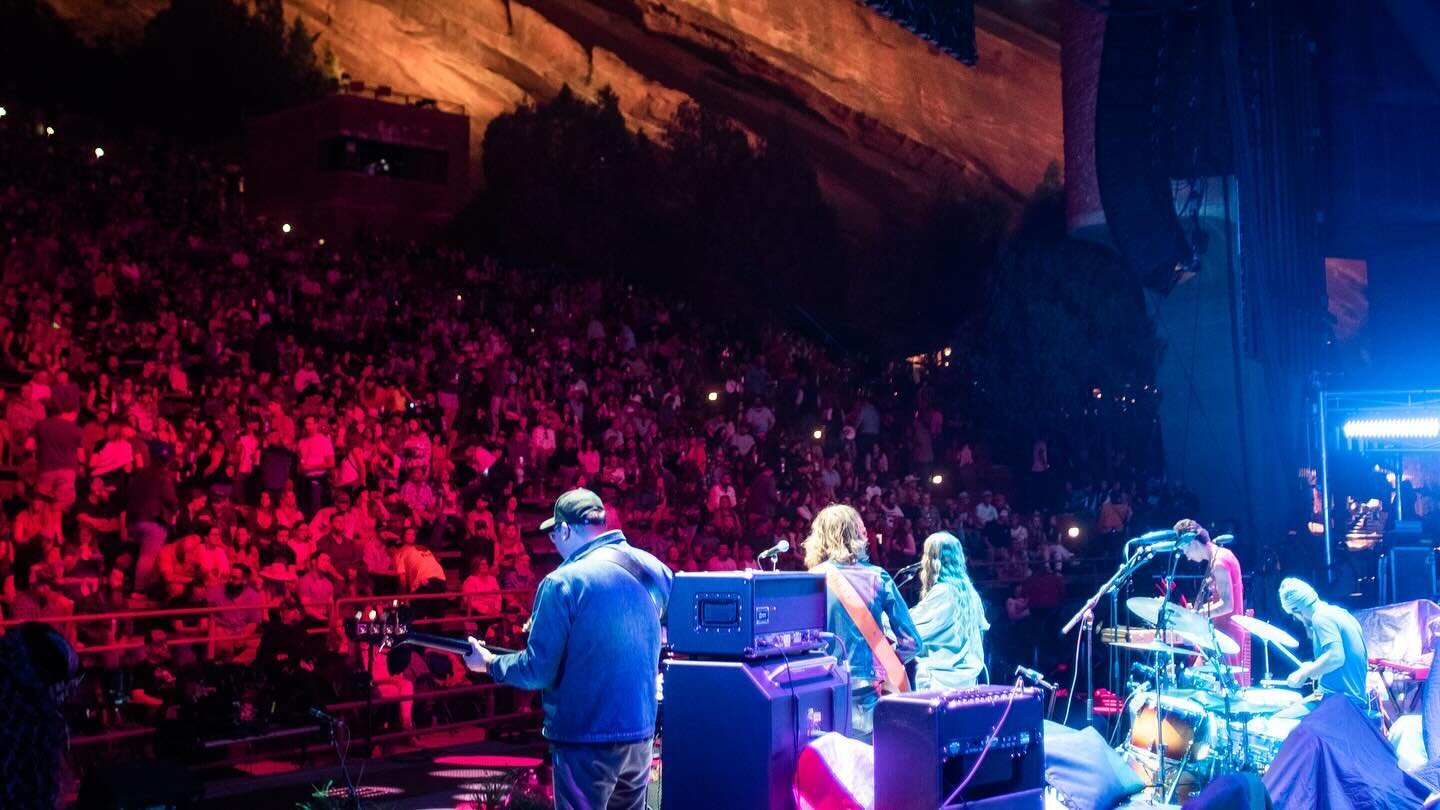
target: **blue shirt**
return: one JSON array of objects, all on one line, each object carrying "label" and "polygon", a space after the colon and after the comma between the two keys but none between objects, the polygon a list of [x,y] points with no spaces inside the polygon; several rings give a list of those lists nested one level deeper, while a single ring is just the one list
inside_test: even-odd
[{"label": "blue shirt", "polygon": [[544,715],[543,735],[550,741],[562,743],[614,743],[637,742],[654,736],[657,711],[656,685],[661,641],[660,618],[654,601],[643,585],[625,569],[593,552],[611,546],[645,566],[668,599],[673,573],[655,557],[628,544],[620,530],[604,532],[544,578],[536,591],[531,632],[523,652],[496,657],[489,670],[495,681],[524,689],[541,690]]},{"label": "blue shirt", "polygon": [[[923,642],[924,652],[917,660],[916,689],[942,688],[953,689],[976,685],[984,668],[983,635],[989,627],[981,600],[972,587],[963,594],[953,583],[943,580],[936,583],[911,613]],[[962,623],[962,614],[971,616],[969,623]]]},{"label": "blue shirt", "polygon": [[[868,563],[839,564],[827,562],[813,568],[814,572],[827,574],[832,569],[838,571],[854,588],[868,606],[878,625],[893,637],[895,652],[902,663],[910,661],[922,650],[920,637],[906,605],[889,573],[883,569]],[[842,640],[853,686],[858,688],[884,679],[884,673],[879,671],[867,642],[839,599],[827,588],[827,628]]]},{"label": "blue shirt", "polygon": [[1337,606],[1321,601],[1316,606],[1308,627],[1314,656],[1317,658],[1333,649],[1339,649],[1343,655],[1343,662],[1340,667],[1320,676],[1318,687],[1323,694],[1338,693],[1343,694],[1362,707],[1369,706],[1365,685],[1368,668],[1368,658],[1361,625],[1349,612]]}]

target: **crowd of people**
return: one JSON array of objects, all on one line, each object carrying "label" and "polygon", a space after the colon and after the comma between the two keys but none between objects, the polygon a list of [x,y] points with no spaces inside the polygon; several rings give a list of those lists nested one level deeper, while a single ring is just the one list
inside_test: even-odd
[{"label": "crowd of people", "polygon": [[[111,697],[159,715],[218,688],[213,668],[195,689],[184,673],[223,664],[324,689],[346,681],[325,668],[355,669],[338,626],[336,599],[462,593],[464,598],[417,601],[417,615],[454,622],[502,645],[521,632],[538,577],[553,560],[529,517],[560,490],[582,485],[604,494],[608,521],[676,571],[744,569],[759,551],[786,539],[781,568],[804,568],[803,541],[816,514],[829,503],[852,504],[869,528],[870,558],[892,569],[918,559],[917,544],[942,528],[962,538],[976,578],[1018,588],[1008,608],[988,606],[1003,621],[1023,590],[1059,601],[1066,566],[1090,536],[1124,532],[1135,510],[1154,507],[1165,486],[1097,480],[1073,487],[1051,468],[1043,441],[1036,444],[1023,510],[1007,499],[979,437],[920,368],[902,360],[873,369],[780,328],[707,323],[689,307],[612,279],[524,271],[448,249],[363,240],[339,250],[304,228],[247,216],[237,170],[165,144],[132,138],[98,147],[82,128],[13,109],[0,122],[0,391],[1,576],[3,618],[59,621]],[[70,617],[160,608],[195,609],[159,617],[72,621]],[[417,678],[375,667],[377,679],[403,692]]]}]

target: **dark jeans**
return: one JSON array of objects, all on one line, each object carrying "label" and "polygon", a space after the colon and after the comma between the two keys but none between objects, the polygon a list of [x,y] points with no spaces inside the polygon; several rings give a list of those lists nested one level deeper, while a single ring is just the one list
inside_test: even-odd
[{"label": "dark jeans", "polygon": [[631,743],[579,745],[551,744],[556,810],[646,810],[646,793],[652,756],[652,739]]}]

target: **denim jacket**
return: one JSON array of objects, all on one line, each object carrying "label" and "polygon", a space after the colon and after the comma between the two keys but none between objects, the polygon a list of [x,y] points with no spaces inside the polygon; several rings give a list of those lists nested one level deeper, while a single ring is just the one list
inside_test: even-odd
[{"label": "denim jacket", "polygon": [[[811,570],[818,573],[828,573],[832,569],[837,570],[849,582],[868,605],[879,626],[893,639],[895,651],[902,663],[907,663],[922,651],[921,637],[890,574],[883,569],[868,563],[838,564],[828,561]],[[827,589],[827,628],[843,641],[846,660],[849,666],[853,687],[857,688],[884,680],[866,640],[834,593]],[[839,654],[839,650],[832,649],[832,653]]]},{"label": "denim jacket", "polygon": [[674,574],[651,554],[630,546],[619,530],[601,534],[542,580],[536,592],[531,633],[523,652],[496,657],[490,669],[494,681],[524,689],[541,689],[544,714],[543,736],[554,742],[578,744],[638,742],[654,736],[657,712],[656,684],[661,640],[660,618],[650,593],[625,569],[592,553],[603,546],[613,546],[648,568],[667,597]]}]

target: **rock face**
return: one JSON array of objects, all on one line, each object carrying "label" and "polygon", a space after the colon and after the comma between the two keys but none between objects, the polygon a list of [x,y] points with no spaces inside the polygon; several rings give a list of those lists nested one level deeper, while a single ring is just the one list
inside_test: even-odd
[{"label": "rock face", "polygon": [[[329,0],[286,0],[287,14],[299,16],[335,54],[342,69],[367,83],[462,104],[472,120],[472,166],[479,167],[479,144],[489,120],[529,100],[550,98],[566,85],[585,97],[611,86],[631,127],[657,132],[687,98],[726,113],[761,137],[783,130],[811,155],[825,192],[854,232],[864,233],[890,218],[914,215],[941,195],[989,189],[1017,201],[1038,183],[1048,163],[1062,156],[1059,46],[982,9],[978,14],[979,66],[969,69],[855,0]],[[51,0],[86,33],[133,37],[169,0]]]}]

